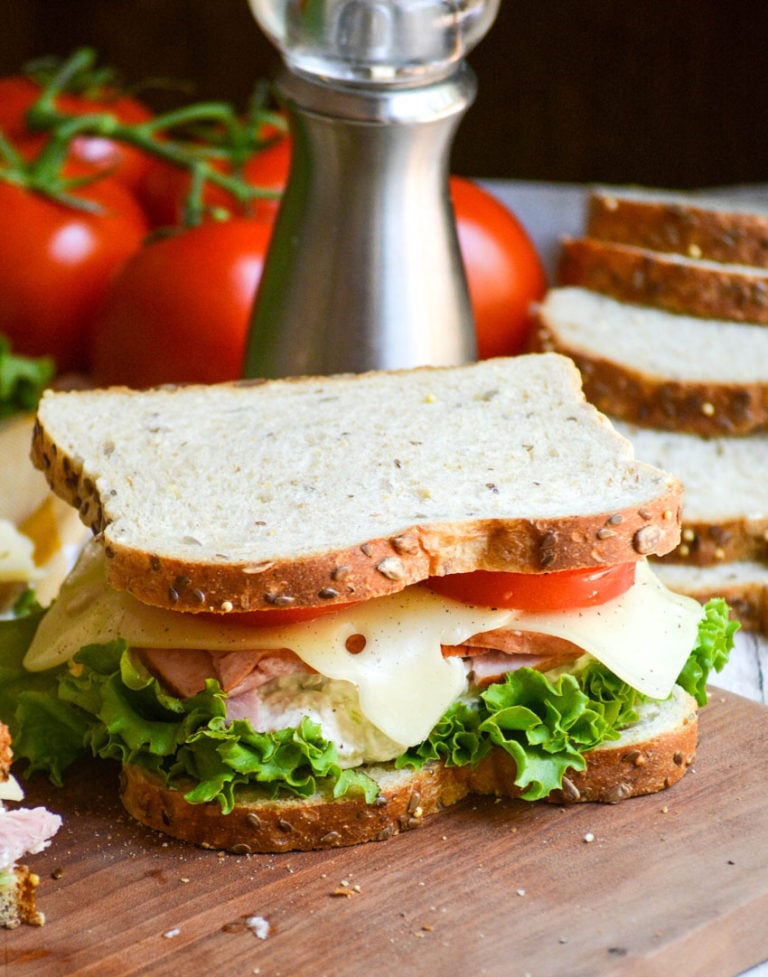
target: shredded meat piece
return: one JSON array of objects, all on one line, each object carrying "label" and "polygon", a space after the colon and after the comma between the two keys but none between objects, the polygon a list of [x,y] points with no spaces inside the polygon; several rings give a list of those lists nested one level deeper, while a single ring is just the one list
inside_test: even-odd
[{"label": "shredded meat piece", "polygon": [[206,651],[195,649],[162,649],[149,648],[140,650],[140,658],[148,669],[161,683],[165,689],[173,695],[182,698],[190,697],[204,689],[206,679],[214,676],[213,667],[210,654]]},{"label": "shredded meat piece", "polygon": [[475,685],[482,689],[495,682],[503,681],[505,675],[522,667],[534,668],[542,672],[576,659],[583,653],[576,648],[566,656],[561,655],[557,656],[513,655],[508,653],[487,651],[479,655],[468,659],[471,677]]},{"label": "shredded meat piece", "polygon": [[483,688],[494,682],[501,681],[507,673],[522,667],[530,667],[545,671],[576,659],[583,653],[579,647],[564,639],[544,634],[508,629],[498,629],[473,636],[460,646],[443,646],[443,655],[448,656],[461,656],[466,660],[471,678],[478,687]]},{"label": "shredded meat piece", "polygon": [[225,692],[234,695],[247,684],[249,688],[256,688],[275,677],[298,671],[310,672],[315,671],[288,649],[268,650],[253,650],[230,652],[214,652],[197,649],[165,649],[149,648],[140,650],[140,656],[145,665],[170,693],[182,698],[193,696],[204,689],[206,678],[217,678]]}]

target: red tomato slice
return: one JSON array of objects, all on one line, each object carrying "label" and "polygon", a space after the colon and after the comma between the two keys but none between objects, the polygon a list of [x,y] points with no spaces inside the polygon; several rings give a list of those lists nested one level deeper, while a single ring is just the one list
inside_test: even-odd
[{"label": "red tomato slice", "polygon": [[574,570],[543,573],[522,573],[481,571],[430,578],[426,583],[429,588],[444,596],[467,603],[496,608],[517,609],[535,612],[540,611],[565,610],[602,604],[626,592],[635,580],[635,562],[607,567],[591,567]]}]

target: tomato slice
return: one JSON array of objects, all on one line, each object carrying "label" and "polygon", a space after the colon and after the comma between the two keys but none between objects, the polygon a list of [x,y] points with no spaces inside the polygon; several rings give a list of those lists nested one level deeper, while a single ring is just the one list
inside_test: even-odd
[{"label": "tomato slice", "polygon": [[344,602],[326,605],[314,606],[269,608],[264,610],[235,612],[225,615],[214,613],[204,612],[198,615],[202,618],[219,622],[225,620],[229,623],[233,623],[249,627],[282,627],[328,615],[352,606],[354,602]]},{"label": "tomato slice", "polygon": [[542,573],[527,573],[480,571],[431,578],[425,582],[428,587],[441,595],[467,603],[496,608],[517,609],[535,612],[540,611],[566,610],[602,604],[626,592],[635,580],[635,562],[606,567],[590,567],[573,570]]}]

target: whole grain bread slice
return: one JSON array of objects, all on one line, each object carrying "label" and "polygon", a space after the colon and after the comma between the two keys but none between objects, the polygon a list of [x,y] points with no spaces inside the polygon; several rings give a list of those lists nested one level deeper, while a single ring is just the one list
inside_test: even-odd
[{"label": "whole grain bread slice", "polygon": [[189,611],[251,610],[273,606],[329,605],[392,593],[431,575],[480,569],[543,571],[626,561],[671,550],[679,540],[680,483],[658,469],[635,461],[630,445],[584,397],[577,368],[564,356],[530,355],[458,367],[199,387],[161,388],[142,393],[120,389],[45,394],[39,407],[31,454],[54,490],[78,508],[82,519],[103,536],[110,583],[149,604]]},{"label": "whole grain bread slice", "polygon": [[591,237],[563,240],[558,273],[558,283],[593,289],[623,301],[648,305],[674,312],[705,318],[725,319],[760,325],[768,325],[768,270],[737,264],[724,264],[599,240]]},{"label": "whole grain bread slice", "polygon": [[639,458],[674,473],[682,482],[685,489],[681,541],[677,547],[663,558],[665,562],[682,562],[700,565],[768,559],[768,434],[705,438],[697,435],[645,428],[616,421],[617,429],[631,440]]},{"label": "whole grain bread slice", "polygon": [[744,630],[768,635],[768,563],[754,560],[740,560],[706,566],[678,563],[654,563],[654,571],[662,582],[670,589],[698,600],[703,604],[713,598],[721,597],[726,600]]},{"label": "whole grain bread slice", "polygon": [[[395,834],[422,826],[426,820],[473,793],[518,798],[522,790],[515,785],[516,768],[512,757],[498,748],[475,767],[456,767],[434,762],[418,770],[382,766],[365,769],[377,782],[381,791],[377,802],[371,805],[360,794],[337,799],[323,792],[308,798],[271,798],[253,788],[239,792],[233,812],[224,816],[217,802],[193,805],[184,800],[184,788],[168,789],[156,775],[129,764],[122,768],[121,797],[128,814],[148,827],[193,844],[245,854],[341,847],[390,838]],[[697,742],[697,709],[695,701],[677,685],[668,701],[643,703],[640,720],[623,732],[622,737],[586,754],[587,766],[583,772],[569,771],[563,783],[563,789],[550,795],[549,801],[563,803],[592,801],[613,803],[630,797],[664,790],[678,781],[694,761]]]},{"label": "whole grain bread slice", "polygon": [[756,201],[739,201],[715,195],[638,187],[595,188],[587,197],[586,233],[589,237],[624,244],[655,251],[675,253],[697,259],[768,268],[768,208]]},{"label": "whole grain bread slice", "polygon": [[620,301],[586,288],[564,287],[551,289],[537,308],[532,348],[559,352],[572,358],[581,372],[587,398],[604,413],[644,426],[710,436],[745,434],[765,429],[768,424],[768,331],[763,327],[712,319],[705,320]]}]

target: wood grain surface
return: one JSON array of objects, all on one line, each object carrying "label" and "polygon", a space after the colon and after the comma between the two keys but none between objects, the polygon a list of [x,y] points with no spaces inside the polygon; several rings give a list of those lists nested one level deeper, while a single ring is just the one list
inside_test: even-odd
[{"label": "wood grain surface", "polygon": [[0,933],[0,974],[5,977],[347,977],[476,977],[628,977],[658,975],[729,977],[768,957],[768,763],[763,744],[768,736],[768,709],[731,693],[715,690],[703,714],[696,767],[671,791],[610,806],[586,805],[567,808],[477,798],[429,821],[424,827],[385,842],[326,852],[261,856],[236,856],[186,847],[134,824],[123,814],[116,797],[117,769],[101,762],[79,766],[62,791],[35,777],[27,786],[27,804],[44,803],[66,820],[49,850],[29,860],[41,878],[38,902],[49,920],[42,929],[26,927]]}]

